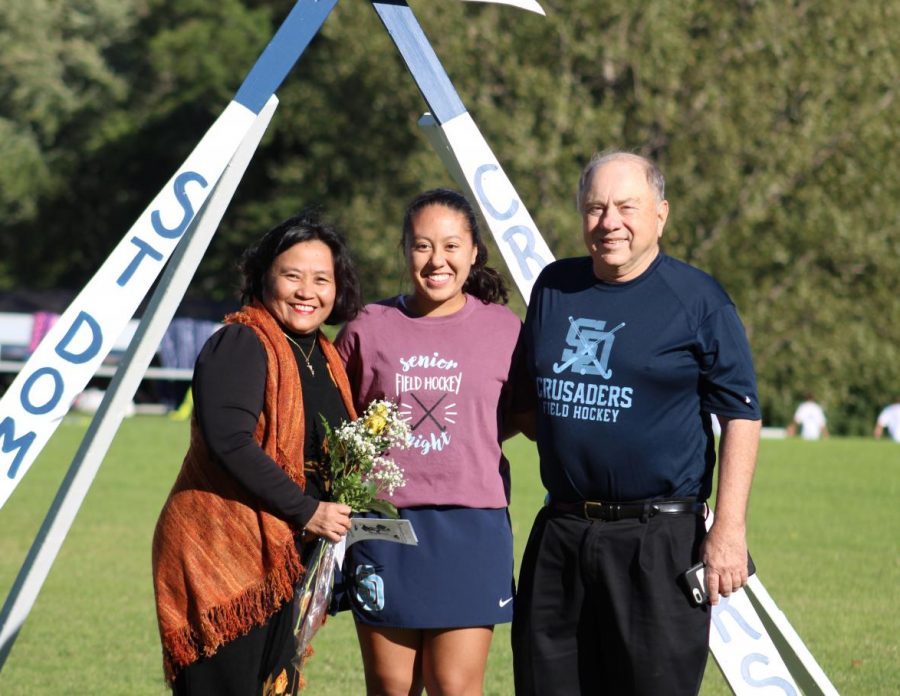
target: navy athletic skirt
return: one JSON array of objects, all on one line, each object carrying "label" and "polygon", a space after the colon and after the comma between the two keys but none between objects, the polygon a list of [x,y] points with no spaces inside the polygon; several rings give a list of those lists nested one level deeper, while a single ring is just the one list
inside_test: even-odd
[{"label": "navy athletic skirt", "polygon": [[356,619],[369,625],[411,629],[475,627],[511,622],[514,591],[512,534],[507,509],[479,509],[445,506],[400,509],[400,517],[411,521],[419,542],[414,546],[378,540],[358,542],[349,549],[344,569],[347,574],[349,599]]}]

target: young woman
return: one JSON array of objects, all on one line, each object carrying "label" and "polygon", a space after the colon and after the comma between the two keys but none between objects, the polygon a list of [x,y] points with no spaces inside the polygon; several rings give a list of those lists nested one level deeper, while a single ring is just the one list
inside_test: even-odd
[{"label": "young woman", "polygon": [[296,694],[301,687],[301,676],[292,662],[296,653],[293,629],[296,610],[291,600],[304,572],[305,553],[316,536],[338,541],[350,527],[350,507],[326,501],[322,462],[323,416],[335,427],[355,414],[343,363],[320,329],[321,324],[354,318],[361,306],[358,278],[340,235],[313,215],[304,213],[276,226],[243,255],[243,309],[225,318],[226,326],[210,338],[197,359],[193,382],[195,406],[189,451],[159,519],[153,542],[153,573],[166,679],[177,696],[200,694]]},{"label": "young woman", "polygon": [[513,547],[508,515],[509,470],[500,446],[502,427],[499,407],[521,323],[506,306],[507,292],[500,274],[486,266],[487,254],[472,207],[461,194],[441,188],[423,193],[410,204],[404,219],[402,240],[413,292],[374,303],[343,329],[335,344],[346,365],[357,408],[382,397],[397,401],[412,430],[409,448],[390,453],[404,469],[407,482],[391,499],[417,531],[418,547],[381,541],[361,542],[351,546],[347,568],[351,595],[369,694],[418,694],[424,688],[431,694],[480,694],[494,624],[511,621],[513,605]]}]

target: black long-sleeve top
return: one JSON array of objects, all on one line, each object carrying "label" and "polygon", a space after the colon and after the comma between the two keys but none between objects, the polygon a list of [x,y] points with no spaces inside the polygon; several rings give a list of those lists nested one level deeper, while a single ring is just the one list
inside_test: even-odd
[{"label": "black long-sleeve top", "polygon": [[[335,428],[350,417],[330,376],[324,356],[316,343],[316,334],[304,335],[289,333],[301,381],[305,423],[304,454],[307,485],[305,494],[297,485],[256,443],[254,434],[263,405],[267,367],[265,351],[253,330],[240,324],[229,324],[214,334],[206,343],[196,361],[193,379],[194,407],[201,433],[214,458],[246,488],[260,499],[269,512],[304,528],[325,496],[322,478],[317,469],[323,460],[322,447],[324,432],[320,414]],[[311,372],[296,343],[310,356]]]}]

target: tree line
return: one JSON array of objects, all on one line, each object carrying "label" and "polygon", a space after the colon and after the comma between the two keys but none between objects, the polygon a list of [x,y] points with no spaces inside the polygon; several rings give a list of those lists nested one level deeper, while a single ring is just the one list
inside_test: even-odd
[{"label": "tree line", "polygon": [[[900,6],[887,0],[862,3],[753,0],[542,1],[547,18],[497,5],[411,0],[413,9],[463,99],[557,257],[583,253],[574,190],[581,167],[594,151],[616,146],[653,156],[666,174],[671,210],[663,250],[711,272],[727,288],[745,321],[754,352],[765,419],[783,425],[804,393],[812,392],[827,408],[833,433],[868,434],[880,406],[900,396],[900,315],[896,303],[900,258],[900,160],[897,156]],[[219,114],[293,4],[290,0],[4,0],[0,16],[0,288],[81,288]],[[234,295],[236,255],[265,229],[305,206],[316,205],[345,232],[359,264],[368,300],[405,289],[398,245],[402,211],[410,198],[425,187],[455,185],[415,124],[426,106],[377,16],[365,0],[341,0],[278,93],[281,104],[191,287],[191,294],[220,300]]]}]

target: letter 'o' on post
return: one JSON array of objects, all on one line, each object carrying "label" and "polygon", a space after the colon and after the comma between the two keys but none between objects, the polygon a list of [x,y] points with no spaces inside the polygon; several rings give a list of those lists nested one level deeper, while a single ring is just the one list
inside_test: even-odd
[{"label": "letter 'o' on post", "polygon": [[[24,383],[21,394],[21,404],[26,411],[34,415],[43,415],[53,410],[59,402],[63,392],[63,382],[62,377],[58,370],[50,367],[44,367],[35,371]],[[37,405],[32,402],[31,397],[31,393],[40,379],[45,376],[49,376],[52,382],[52,388],[50,397],[43,405]]]}]

